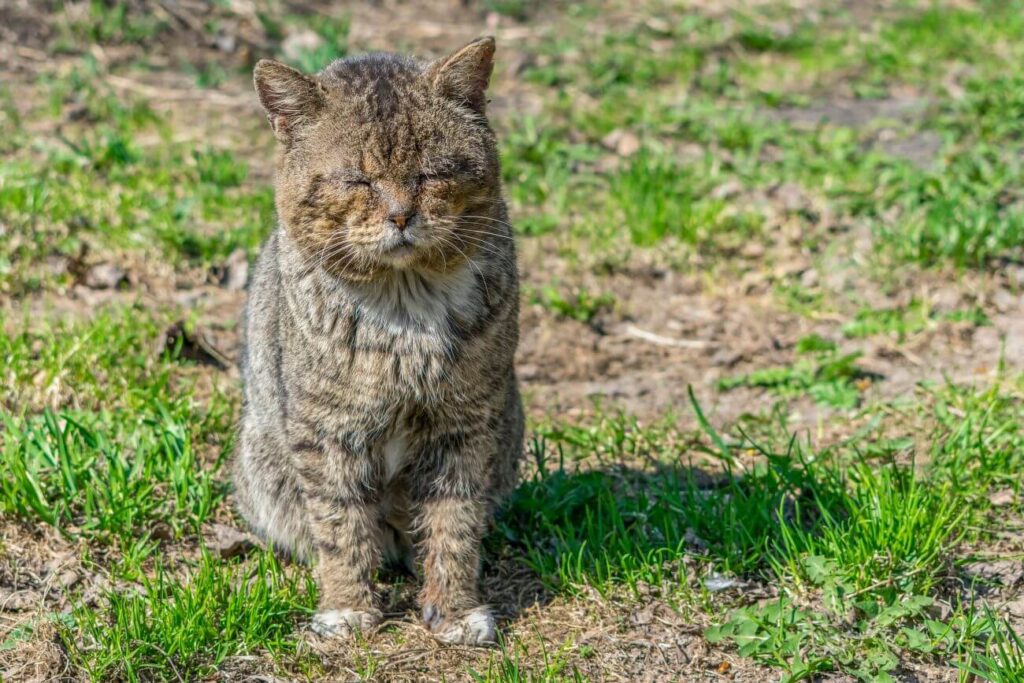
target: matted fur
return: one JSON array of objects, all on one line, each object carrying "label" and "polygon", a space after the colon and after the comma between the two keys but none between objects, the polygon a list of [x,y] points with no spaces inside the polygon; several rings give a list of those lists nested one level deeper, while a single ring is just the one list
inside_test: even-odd
[{"label": "matted fur", "polygon": [[237,508],[255,529],[278,548],[315,562],[321,602],[313,627],[321,633],[345,634],[379,621],[371,578],[383,556],[422,569],[421,605],[425,622],[441,640],[479,644],[494,639],[493,619],[478,599],[479,545],[495,503],[515,486],[523,435],[523,414],[512,363],[518,339],[518,286],[515,249],[502,196],[495,139],[485,117],[485,89],[492,69],[493,40],[485,37],[432,64],[392,55],[369,55],[336,61],[312,77],[273,62],[259,62],[254,73],[258,93],[278,140],[276,199],[280,225],[263,248],[250,286],[242,367],[245,397],[234,468]]}]

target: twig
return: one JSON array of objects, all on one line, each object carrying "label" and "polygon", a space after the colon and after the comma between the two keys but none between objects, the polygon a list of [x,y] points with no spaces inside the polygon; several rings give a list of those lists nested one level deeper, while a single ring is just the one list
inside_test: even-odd
[{"label": "twig", "polygon": [[636,327],[630,324],[623,327],[623,332],[627,335],[635,337],[653,344],[680,348],[695,349],[701,349],[706,348],[710,345],[709,342],[703,340],[683,339],[677,339],[650,332]]}]

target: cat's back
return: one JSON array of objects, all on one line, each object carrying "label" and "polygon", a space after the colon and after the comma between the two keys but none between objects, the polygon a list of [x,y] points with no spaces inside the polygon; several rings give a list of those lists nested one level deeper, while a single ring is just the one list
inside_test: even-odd
[{"label": "cat's back", "polygon": [[281,358],[280,328],[281,306],[281,276],[279,264],[280,233],[280,229],[274,231],[264,244],[255,264],[249,285],[247,302],[243,314],[242,326],[243,334],[240,368],[244,384],[246,402],[250,409],[268,413],[276,413],[278,408],[279,383]]}]

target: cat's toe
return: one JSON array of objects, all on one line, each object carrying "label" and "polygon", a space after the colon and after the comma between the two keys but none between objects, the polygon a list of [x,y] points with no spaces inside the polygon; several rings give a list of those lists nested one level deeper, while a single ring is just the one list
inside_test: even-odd
[{"label": "cat's toe", "polygon": [[494,645],[496,641],[496,622],[489,609],[485,607],[479,607],[458,615],[448,617],[441,614],[436,607],[430,606],[424,609],[424,621],[437,640],[446,644],[458,644],[474,646]]},{"label": "cat's toe", "polygon": [[378,610],[369,610],[363,611],[347,609],[329,609],[317,612],[313,617],[310,624],[310,629],[318,635],[325,637],[333,637],[348,638],[357,633],[365,633],[371,630],[380,622],[382,615]]}]

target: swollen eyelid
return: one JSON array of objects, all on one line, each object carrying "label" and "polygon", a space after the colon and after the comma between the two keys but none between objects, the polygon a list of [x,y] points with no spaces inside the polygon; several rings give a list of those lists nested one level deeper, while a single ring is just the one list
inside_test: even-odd
[{"label": "swollen eyelid", "polygon": [[343,170],[335,173],[334,176],[336,180],[346,185],[370,185],[370,180],[365,175],[358,171],[354,170]]}]

